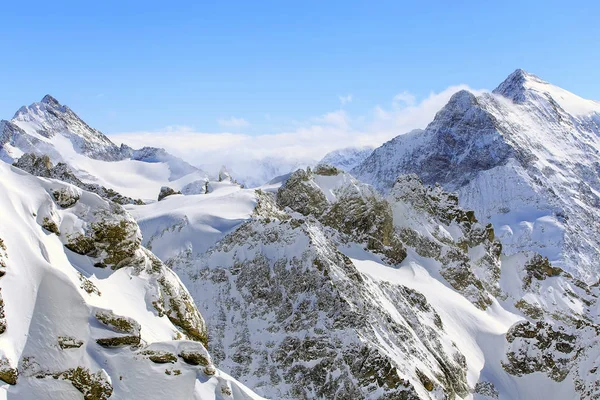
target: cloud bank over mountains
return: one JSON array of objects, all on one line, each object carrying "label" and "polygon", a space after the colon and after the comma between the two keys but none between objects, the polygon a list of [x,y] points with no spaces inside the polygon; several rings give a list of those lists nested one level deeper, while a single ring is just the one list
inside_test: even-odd
[{"label": "cloud bank over mountains", "polygon": [[[241,118],[234,117],[218,121],[225,131],[213,133],[205,132],[187,126],[173,126],[153,131],[126,132],[110,135],[111,139],[117,143],[123,142],[135,148],[149,144],[160,147],[196,165],[210,165],[227,164],[234,157],[239,162],[269,158],[310,162],[318,160],[330,151],[345,147],[378,146],[396,136],[427,125],[453,94],[460,90],[469,90],[477,94],[484,90],[475,90],[466,85],[462,84],[449,87],[438,93],[433,92],[427,97],[419,101],[411,94],[407,92],[398,93],[387,105],[377,105],[364,115],[355,115],[345,109],[341,108],[310,119],[291,128],[283,129],[278,133],[266,134],[254,134],[244,133],[244,128],[251,126],[251,122]],[[342,105],[349,103],[353,97],[350,95],[340,98]]]}]

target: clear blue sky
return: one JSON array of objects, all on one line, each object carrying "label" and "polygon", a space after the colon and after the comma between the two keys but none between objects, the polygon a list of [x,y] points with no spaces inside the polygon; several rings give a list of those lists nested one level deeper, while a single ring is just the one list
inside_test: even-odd
[{"label": "clear blue sky", "polygon": [[39,100],[48,92],[78,112],[90,124],[107,133],[158,129],[172,125],[187,125],[201,131],[221,131],[216,120],[233,116],[253,122],[249,132],[276,130],[277,121],[302,120],[340,107],[338,96],[352,93],[354,101],[346,106],[357,113],[389,100],[397,93],[407,91],[421,98],[454,84],[465,83],[475,88],[493,88],[516,68],[522,68],[582,96],[600,100],[600,1],[509,1],[497,2],[475,1],[275,1],[163,2],[44,1],[30,0],[25,2],[5,1],[0,7],[0,117],[9,119],[20,106]]}]

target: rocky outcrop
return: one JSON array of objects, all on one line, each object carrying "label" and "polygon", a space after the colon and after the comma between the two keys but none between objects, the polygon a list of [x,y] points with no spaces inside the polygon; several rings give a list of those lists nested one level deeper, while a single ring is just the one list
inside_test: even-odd
[{"label": "rocky outcrop", "polygon": [[383,254],[394,264],[399,264],[404,258],[406,254],[402,244],[394,231],[391,208],[388,202],[368,186],[360,183],[346,173],[331,166],[319,165],[313,170],[299,170],[293,173],[277,193],[277,204],[283,208],[288,207],[292,210],[306,216],[312,216],[325,225],[330,227],[343,234],[348,236],[347,240],[365,243],[368,249]]},{"label": "rocky outcrop", "polygon": [[113,336],[106,338],[102,338],[95,340],[98,344],[104,347],[119,347],[127,345],[139,345],[141,338],[140,332],[141,328],[140,324],[131,318],[116,315],[109,310],[96,310],[95,315],[96,319],[109,329],[115,332],[126,335]]},{"label": "rocky outcrop", "polygon": [[88,368],[78,367],[61,372],[55,373],[40,373],[35,377],[38,379],[46,379],[50,378],[68,381],[82,394],[84,400],[106,400],[110,398],[113,392],[113,388],[103,371],[97,371],[96,373],[92,373]]},{"label": "rocky outcrop", "polygon": [[158,196],[158,201],[160,201],[169,196],[177,194],[183,194],[179,191],[176,191],[170,187],[164,186],[162,188],[161,186],[160,192]]},{"label": "rocky outcrop", "polygon": [[494,297],[502,295],[499,284],[500,276],[500,258],[503,247],[495,237],[494,229],[491,224],[484,225],[479,223],[473,211],[465,210],[459,206],[457,195],[443,190],[440,186],[426,187],[416,175],[405,175],[398,178],[388,197],[396,216],[395,225],[400,234],[400,238],[406,247],[414,249],[420,256],[435,259],[439,264],[439,273],[448,283],[453,288],[461,293],[479,307],[483,309],[492,304]]},{"label": "rocky outcrop", "polygon": [[[173,267],[184,278],[199,304],[211,303],[207,310],[211,332],[211,349],[217,365],[248,381],[258,381],[257,388],[271,398],[301,398],[312,396],[319,398],[418,398],[424,386],[408,359],[418,357],[431,384],[448,395],[467,393],[466,375],[460,352],[447,353],[443,345],[448,339],[436,324],[439,318],[423,296],[413,290],[397,285],[376,283],[360,273],[349,259],[338,251],[334,243],[327,239],[320,225],[292,218],[280,220],[271,216],[246,223],[198,260],[194,266],[173,262]],[[390,298],[397,309],[393,314],[381,306],[381,298]],[[378,334],[379,330],[396,333],[384,340]],[[391,357],[390,346],[406,358]],[[225,331],[234,336],[232,341],[224,341]],[[229,258],[232,262],[224,264],[216,261]]]}]

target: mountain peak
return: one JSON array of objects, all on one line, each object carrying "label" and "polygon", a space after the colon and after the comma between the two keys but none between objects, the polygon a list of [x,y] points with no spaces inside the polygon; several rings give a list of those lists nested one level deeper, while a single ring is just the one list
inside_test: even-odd
[{"label": "mountain peak", "polygon": [[457,115],[462,114],[474,105],[477,104],[477,99],[475,95],[467,90],[460,90],[452,95],[448,102],[436,115],[432,123],[439,122],[443,124],[451,115]]},{"label": "mountain peak", "polygon": [[448,103],[451,104],[451,103],[472,104],[475,100],[476,102],[476,96],[472,93],[470,91],[466,90],[463,89],[453,94],[450,99]]},{"label": "mountain peak", "polygon": [[538,77],[522,69],[517,69],[507,77],[492,93],[497,94],[510,99],[516,102],[522,102],[526,99],[524,93],[531,88],[531,83],[535,83],[548,84]]},{"label": "mountain peak", "polygon": [[60,107],[61,105],[56,98],[55,98],[49,94],[47,94],[42,98],[41,103],[56,107]]}]

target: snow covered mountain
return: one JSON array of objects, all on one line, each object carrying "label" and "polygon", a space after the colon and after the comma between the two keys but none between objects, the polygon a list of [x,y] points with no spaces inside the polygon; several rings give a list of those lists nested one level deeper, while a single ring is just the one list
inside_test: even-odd
[{"label": "snow covered mountain", "polygon": [[[69,139],[77,153],[83,154],[95,159],[114,161],[123,159],[122,149],[118,147],[99,131],[90,127],[73,112],[69,107],[61,105],[57,100],[50,95],[46,95],[41,101],[20,108],[16,113],[11,121],[4,121],[8,129],[14,131],[17,137],[10,137],[17,144],[31,143],[31,148],[25,149],[21,147],[20,151],[35,150],[39,145],[36,141],[51,142],[56,135],[61,135]],[[24,139],[17,136],[25,136]]]},{"label": "snow covered mountain", "polygon": [[[265,160],[255,172],[223,167],[212,177],[158,148],[117,146],[51,97],[22,109],[0,129],[0,273],[0,398],[121,399],[248,399],[264,397],[276,399],[600,399],[600,284],[598,280],[600,165],[599,159],[600,107],[518,70],[492,93],[475,96],[465,91],[455,94],[427,128],[402,135],[374,150],[345,149],[331,154],[313,168],[279,167],[281,160]],[[283,176],[250,190],[278,174]]]},{"label": "snow covered mountain", "polygon": [[62,163],[68,166],[73,174],[80,180],[86,184],[98,185],[106,190],[111,190],[123,196],[146,201],[156,198],[161,187],[167,185],[179,190],[192,182],[207,182],[207,174],[199,169],[159,148],[147,147],[137,150],[132,149],[125,145],[117,146],[106,136],[99,131],[90,127],[68,107],[61,104],[54,98],[47,94],[41,101],[20,109],[10,121],[0,121],[0,159],[9,163],[15,162],[25,154],[35,154],[39,156],[47,156],[52,164]]},{"label": "snow covered mountain", "polygon": [[343,170],[349,171],[360,164],[369,156],[370,156],[374,149],[371,147],[350,147],[346,148],[335,150],[325,155],[318,164],[330,165]]},{"label": "snow covered mountain", "polygon": [[0,207],[2,218],[0,226],[0,353],[0,397],[26,399],[84,399],[88,400],[172,398],[183,399],[248,399],[259,398],[232,378],[215,368],[207,351],[207,334],[204,320],[191,300],[188,292],[174,273],[141,244],[141,234],[135,221],[118,205],[59,180],[35,177],[4,163],[0,163]]},{"label": "snow covered mountain", "polygon": [[411,399],[473,398],[479,399],[588,398],[600,395],[598,383],[598,287],[589,287],[530,251],[503,257],[493,226],[479,223],[474,213],[459,208],[457,197],[437,187],[427,189],[416,176],[399,177],[387,198],[334,167],[320,166],[313,171],[298,170],[283,183],[250,190],[226,184],[205,195],[171,197],[149,206],[126,206],[140,223],[147,244],[180,276],[207,321],[215,363],[266,397],[282,399],[314,398]]},{"label": "snow covered mountain", "polygon": [[383,145],[351,172],[360,179],[373,185],[384,192],[388,192],[399,174],[416,173],[429,185],[439,183],[447,190],[456,191],[463,207],[474,210],[483,221],[492,222],[507,254],[523,250],[533,250],[549,258],[551,262],[592,283],[600,277],[600,161],[600,103],[583,99],[521,70],[517,70],[492,92],[476,96],[466,91],[456,93],[425,130],[417,130],[397,137]]}]

